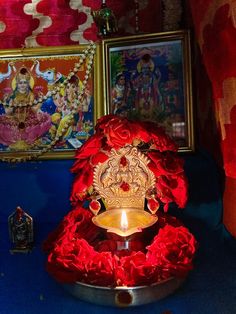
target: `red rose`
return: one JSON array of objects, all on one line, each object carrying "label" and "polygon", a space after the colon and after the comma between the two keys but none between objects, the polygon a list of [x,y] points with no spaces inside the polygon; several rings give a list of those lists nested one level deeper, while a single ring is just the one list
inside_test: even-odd
[{"label": "red rose", "polygon": [[76,174],[77,173],[81,171],[82,171],[83,168],[89,163],[89,159],[87,158],[85,159],[77,159],[71,169],[71,172]]},{"label": "red rose", "polygon": [[192,234],[190,233],[188,229],[182,226],[178,227],[174,227],[170,225],[166,225],[164,228],[160,229],[158,235],[154,239],[153,243],[146,248],[148,249],[147,256],[147,261],[162,268],[164,272],[166,272],[171,276],[185,276],[188,272],[193,267],[192,263],[193,259],[196,249],[196,241]]},{"label": "red rose", "polygon": [[117,118],[117,116],[112,114],[108,114],[110,115],[106,115],[98,119],[95,127],[96,133],[100,134],[99,133],[101,132],[102,134],[104,131],[104,126],[110,121],[115,118]]},{"label": "red rose", "polygon": [[151,263],[147,262],[145,254],[139,251],[128,256],[122,257],[120,260],[120,265],[116,269],[116,277],[117,285],[130,286],[134,286],[147,285],[157,281],[158,273],[156,267],[153,267]]},{"label": "red rose", "polygon": [[148,130],[145,127],[145,122],[135,121],[131,121],[132,127],[135,131],[136,129],[136,139],[139,140],[144,143],[147,143],[152,140],[152,137]]},{"label": "red rose", "polygon": [[156,186],[157,195],[156,196],[158,200],[159,198],[161,202],[165,204],[164,207],[164,211],[166,212],[168,211],[169,203],[173,202],[174,200],[174,198],[171,192],[171,190],[165,183],[166,176],[161,176],[157,179]]},{"label": "red rose", "polygon": [[56,244],[58,239],[64,232],[64,225],[62,221],[57,228],[49,234],[47,238],[43,243],[42,248],[44,252],[49,253],[53,248]]},{"label": "red rose", "polygon": [[132,144],[136,134],[135,129],[132,128],[132,123],[129,122],[126,118],[122,118],[117,116],[110,116],[110,118],[106,117],[101,124],[98,125],[98,129],[100,133],[101,132],[103,131],[104,135],[107,139],[107,143],[109,146],[117,149],[128,144]]},{"label": "red rose", "polygon": [[73,247],[72,254],[76,255],[75,256],[74,261],[74,265],[78,265],[78,266],[82,265],[82,267],[84,267],[83,264],[85,264],[86,265],[88,261],[94,257],[97,254],[93,247],[89,245],[87,241],[84,239],[76,239],[70,243],[70,245]]},{"label": "red rose", "polygon": [[83,201],[88,195],[88,189],[92,186],[93,180],[93,169],[91,165],[87,162],[88,163],[85,163],[83,167],[77,174],[74,180],[72,187],[71,193],[70,200],[72,204],[76,204],[77,201]]},{"label": "red rose", "polygon": [[66,230],[67,226],[74,226],[75,224],[86,225],[90,222],[92,215],[92,213],[87,209],[81,206],[77,206],[65,216],[62,222],[62,223],[64,226],[64,230]]},{"label": "red rose", "polygon": [[156,176],[178,174],[184,172],[183,165],[183,160],[169,152],[163,153],[152,151],[147,154],[151,161],[148,166],[153,172]]},{"label": "red rose", "polygon": [[86,266],[86,282],[93,285],[104,286],[115,286],[115,274],[114,270],[116,266],[116,260],[112,255],[112,253],[108,252],[100,252],[102,253],[97,253],[93,258],[93,259],[88,260],[88,262]]},{"label": "red rose", "polygon": [[93,215],[89,210],[79,206],[75,209],[69,212],[64,218],[58,227],[54,232],[49,235],[48,239],[44,243],[44,247],[43,245],[44,250],[48,250],[52,251],[57,245],[57,251],[61,247],[65,247],[70,249],[71,244],[77,239],[83,239],[90,242],[94,241],[97,237],[99,232],[97,227],[93,224],[92,219]]},{"label": "red rose", "polygon": [[89,158],[93,155],[97,154],[100,150],[102,145],[102,136],[97,134],[95,134],[89,138],[77,151],[75,157],[75,159],[77,159],[71,169],[71,172],[76,173],[81,169],[81,165],[80,164],[83,159],[87,160]]},{"label": "red rose", "polygon": [[[90,210],[86,209],[83,209],[83,211],[79,208],[78,210],[74,210],[67,215],[66,218],[64,225],[64,230],[71,234],[73,238],[79,238],[84,239],[90,243],[92,243],[97,237],[99,233],[99,230],[97,226],[93,224],[92,219],[93,215]],[[71,216],[70,213],[74,213]]]},{"label": "red rose", "polygon": [[168,203],[175,202],[180,208],[184,208],[186,205],[187,200],[188,196],[187,189],[188,185],[187,184],[187,180],[184,174],[179,174],[181,175],[165,176],[161,176],[158,178],[156,183],[157,195],[163,203]]},{"label": "red rose", "polygon": [[164,208],[166,212],[168,209],[168,205],[170,202],[174,202],[181,208],[185,207],[187,200],[188,195],[187,190],[187,179],[185,175],[184,176],[183,161],[176,156],[171,155],[169,151],[164,154],[159,152],[149,152],[148,155],[151,161],[148,165],[149,169],[154,173],[157,179],[156,183],[157,195],[160,200],[165,204]]},{"label": "red rose", "polygon": [[174,188],[172,188],[172,194],[174,198],[174,202],[180,207],[178,208],[184,208],[186,205],[188,197],[188,184],[186,178],[187,177],[183,174],[175,177],[173,180],[176,180],[176,184]]},{"label": "red rose", "polygon": [[102,152],[99,152],[95,154],[90,157],[90,161],[93,166],[96,166],[100,161],[100,163],[104,163],[109,157],[106,153]]},{"label": "red rose", "polygon": [[96,253],[92,247],[83,239],[74,239],[63,237],[63,241],[60,245],[56,245],[48,257],[47,269],[58,281],[65,282],[74,282],[78,280],[82,282],[85,272],[86,274],[86,265],[89,260],[93,259]]},{"label": "red rose", "polygon": [[[169,151],[174,151],[174,152],[178,150],[178,147],[176,143],[166,134],[164,130],[160,127],[156,123],[148,121],[149,122],[145,121],[143,122],[139,122],[139,127],[140,125],[139,131],[141,135],[145,140],[145,142],[151,140],[153,144],[152,146],[154,147],[151,147],[160,151],[160,152]],[[141,131],[140,127],[141,128],[143,129]]]}]

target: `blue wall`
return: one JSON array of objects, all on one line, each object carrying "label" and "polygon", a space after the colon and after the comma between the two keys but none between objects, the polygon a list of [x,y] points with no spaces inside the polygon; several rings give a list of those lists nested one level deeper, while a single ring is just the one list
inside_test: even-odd
[{"label": "blue wall", "polygon": [[0,163],[0,173],[1,177],[0,184],[0,246],[3,240],[6,246],[10,246],[7,228],[7,221],[8,217],[15,209],[19,204],[26,212],[32,216],[34,220],[35,238],[36,243],[41,242],[47,235],[45,227],[50,224],[52,229],[70,209],[69,196],[73,176],[70,172],[70,168],[74,160],[49,160],[47,161],[38,161],[32,162],[11,164],[7,163]]},{"label": "blue wall", "polygon": [[[50,160],[46,161],[38,161],[12,164],[6,163],[0,163],[0,172],[1,176],[0,185],[0,223],[4,225],[7,224],[7,218],[15,209],[19,205],[34,218],[35,226],[37,230],[42,223],[56,225],[70,209],[69,197],[73,176],[70,172],[70,168],[73,164],[73,160]],[[222,212],[222,182],[218,168],[213,159],[205,152],[198,152],[198,153],[184,156],[185,160],[185,168],[189,181],[189,200],[186,209],[180,211],[180,215],[190,218],[202,220],[211,229],[216,227],[221,220]],[[5,237],[0,230],[0,238]]]}]

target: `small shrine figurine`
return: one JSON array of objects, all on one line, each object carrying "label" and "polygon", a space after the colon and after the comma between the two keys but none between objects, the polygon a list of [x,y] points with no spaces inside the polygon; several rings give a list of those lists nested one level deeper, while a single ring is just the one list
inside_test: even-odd
[{"label": "small shrine figurine", "polygon": [[8,218],[9,233],[10,239],[14,246],[10,251],[12,253],[20,252],[21,253],[27,253],[31,251],[33,246],[33,218],[23,211],[23,209],[19,206],[18,205],[16,209]]},{"label": "small shrine figurine", "polygon": [[111,36],[114,34],[116,34],[118,30],[116,18],[113,12],[110,8],[107,7],[106,2],[107,1],[103,0],[102,3],[100,10],[92,11],[92,15],[96,24],[98,28],[98,35],[103,38]]}]

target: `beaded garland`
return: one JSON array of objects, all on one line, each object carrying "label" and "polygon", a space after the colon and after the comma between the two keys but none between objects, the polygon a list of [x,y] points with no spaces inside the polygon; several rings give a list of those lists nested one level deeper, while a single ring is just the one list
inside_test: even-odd
[{"label": "beaded garland", "polygon": [[135,4],[135,32],[138,33],[139,33],[139,2],[138,0],[134,0]]}]

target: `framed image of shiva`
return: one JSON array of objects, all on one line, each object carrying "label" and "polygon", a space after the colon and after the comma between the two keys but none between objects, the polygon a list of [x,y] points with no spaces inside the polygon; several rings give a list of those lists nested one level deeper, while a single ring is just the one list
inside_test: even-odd
[{"label": "framed image of shiva", "polygon": [[105,74],[104,83],[104,93],[106,112],[126,116],[129,118],[156,122],[165,129],[166,133],[172,137],[177,143],[179,147],[179,151],[189,152],[194,151],[194,135],[192,97],[191,64],[190,55],[190,36],[188,31],[176,31],[164,33],[139,35],[120,38],[107,39],[103,40],[102,46],[103,69]]},{"label": "framed image of shiva", "polygon": [[29,48],[18,50],[0,51],[0,156],[2,160],[9,158],[17,159],[29,156],[44,158],[68,158],[73,156],[73,152],[93,133],[95,121],[100,114],[95,105],[96,99],[95,77],[96,67],[96,45],[88,45],[53,47]]}]

